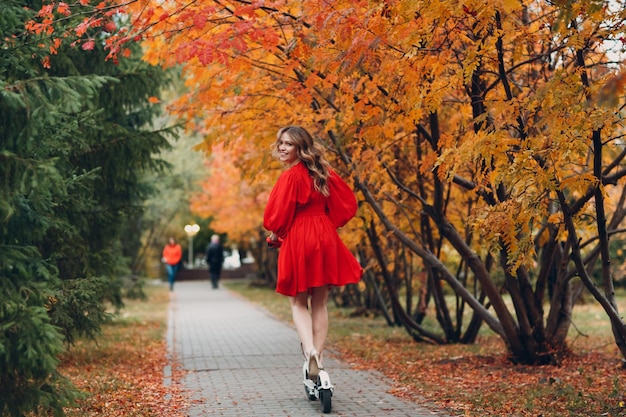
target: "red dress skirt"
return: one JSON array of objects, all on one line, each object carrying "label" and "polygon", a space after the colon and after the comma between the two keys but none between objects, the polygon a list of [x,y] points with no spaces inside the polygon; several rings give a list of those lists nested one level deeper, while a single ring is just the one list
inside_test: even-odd
[{"label": "red dress skirt", "polygon": [[361,278],[363,271],[359,263],[341,240],[336,229],[344,225],[356,214],[357,204],[353,192],[341,178],[331,170],[328,182],[330,195],[326,197],[313,189],[313,182],[305,165],[301,162],[282,173],[270,194],[264,215],[264,227],[283,239],[278,258],[277,292],[289,296],[294,296],[311,288],[325,285],[340,286],[358,282]]}]

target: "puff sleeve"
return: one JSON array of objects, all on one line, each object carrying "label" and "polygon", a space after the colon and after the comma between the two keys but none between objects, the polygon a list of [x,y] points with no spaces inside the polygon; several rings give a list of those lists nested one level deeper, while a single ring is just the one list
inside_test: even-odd
[{"label": "puff sleeve", "polygon": [[291,168],[281,174],[270,194],[264,213],[263,224],[266,229],[276,234],[279,238],[284,239],[293,222],[297,205],[305,203],[310,191],[310,186],[304,181],[298,169]]},{"label": "puff sleeve", "polygon": [[329,196],[326,203],[326,212],[335,228],[338,228],[343,226],[352,218],[356,215],[357,207],[357,203],[356,198],[352,190],[332,169],[328,180],[329,192]]}]

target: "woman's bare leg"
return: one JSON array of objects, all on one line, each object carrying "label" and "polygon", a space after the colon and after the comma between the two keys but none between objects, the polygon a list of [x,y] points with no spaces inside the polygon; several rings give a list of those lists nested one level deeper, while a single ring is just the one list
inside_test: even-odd
[{"label": "woman's bare leg", "polygon": [[328,319],[327,300],[329,291],[328,286],[324,286],[320,287],[312,288],[311,303],[312,337],[312,341],[315,348],[321,356],[324,346],[328,331]]},{"label": "woman's bare leg", "polygon": [[304,292],[300,293],[293,297],[289,297],[292,310],[292,318],[302,345],[303,352],[307,358],[314,348],[318,353],[319,365],[322,368],[321,357],[328,331],[328,313],[327,308],[328,286],[311,288],[311,312],[308,308],[308,293]]},{"label": "woman's bare leg", "polygon": [[292,317],[299,337],[301,342],[304,353],[308,356],[309,352],[314,349],[313,330],[312,318],[308,308],[308,296],[307,292],[302,292],[293,297],[289,297],[292,311]]}]

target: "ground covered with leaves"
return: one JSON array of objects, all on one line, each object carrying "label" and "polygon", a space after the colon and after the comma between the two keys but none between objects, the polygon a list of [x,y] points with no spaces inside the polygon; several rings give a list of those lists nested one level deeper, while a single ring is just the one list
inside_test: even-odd
[{"label": "ground covered with leaves", "polygon": [[[181,417],[186,416],[188,398],[180,386],[181,370],[177,368],[175,360],[168,357],[168,351],[165,335],[167,323],[167,306],[170,299],[166,287],[147,288],[149,301],[128,301],[125,309],[115,319],[112,324],[106,325],[97,341],[81,340],[64,354],[59,370],[67,377],[85,394],[75,407],[66,409],[68,417]],[[164,370],[171,367],[170,375],[164,375]]]},{"label": "ground covered with leaves", "polygon": [[376,369],[390,378],[394,382],[393,394],[404,398],[447,411],[453,416],[540,416],[545,417],[584,416],[615,416],[626,415],[624,404],[624,394],[626,387],[626,371],[622,367],[616,350],[610,346],[598,347],[591,350],[581,350],[564,360],[561,366],[524,366],[512,364],[503,353],[503,345],[493,337],[479,341],[479,346],[470,347],[461,345],[443,346],[420,346],[401,338],[382,339],[361,335],[335,343],[343,359],[362,369]]}]

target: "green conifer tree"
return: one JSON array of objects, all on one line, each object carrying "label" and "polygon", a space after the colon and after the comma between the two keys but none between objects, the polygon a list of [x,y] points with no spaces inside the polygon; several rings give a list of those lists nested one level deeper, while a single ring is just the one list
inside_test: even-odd
[{"label": "green conifer tree", "polygon": [[[158,95],[167,78],[165,73],[136,59],[121,59],[118,65],[105,61],[101,46],[89,51],[63,49],[52,57],[50,70],[42,67],[41,62],[47,51],[39,46],[46,40],[24,31],[24,24],[42,3],[37,1],[7,0],[0,15],[0,301],[0,416],[20,416],[32,413],[39,415],[63,415],[63,410],[78,394],[56,370],[64,342],[71,343],[77,335],[96,336],[106,319],[105,302],[120,306],[122,302],[122,278],[128,271],[128,259],[139,236],[129,234],[129,228],[140,220],[142,203],[151,191],[141,181],[145,173],[164,167],[153,155],[169,146],[166,138],[168,130],[154,131],[149,125],[159,108],[149,103],[148,97]],[[96,38],[104,35],[95,32],[90,35]]]}]

